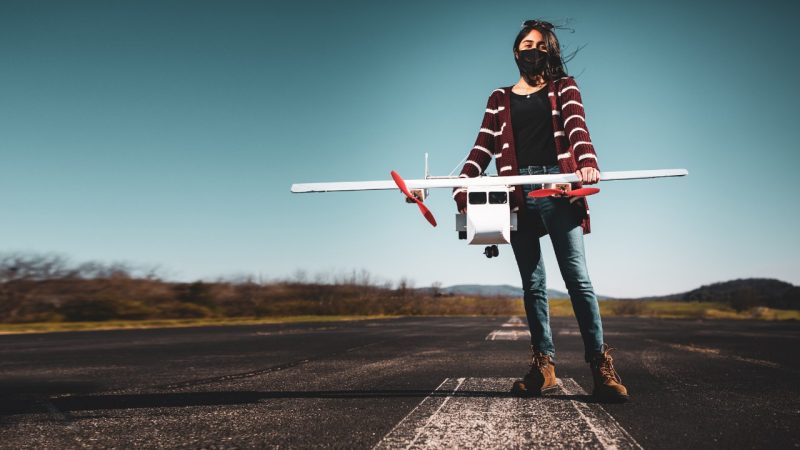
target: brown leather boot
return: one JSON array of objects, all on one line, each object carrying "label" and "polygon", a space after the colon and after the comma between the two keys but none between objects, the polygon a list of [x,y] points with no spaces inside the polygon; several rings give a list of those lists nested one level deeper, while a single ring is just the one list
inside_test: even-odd
[{"label": "brown leather boot", "polygon": [[541,396],[543,392],[547,392],[557,388],[557,379],[555,373],[555,364],[551,359],[549,355],[533,350],[529,370],[522,380],[515,382],[514,390],[524,396]]},{"label": "brown leather boot", "polygon": [[595,355],[591,358],[590,365],[594,382],[594,386],[593,395],[596,400],[604,402],[624,402],[628,400],[629,396],[626,388],[622,383],[621,378],[613,366],[613,360],[609,353],[613,348],[609,347],[608,344],[603,344],[603,349],[601,353]]}]

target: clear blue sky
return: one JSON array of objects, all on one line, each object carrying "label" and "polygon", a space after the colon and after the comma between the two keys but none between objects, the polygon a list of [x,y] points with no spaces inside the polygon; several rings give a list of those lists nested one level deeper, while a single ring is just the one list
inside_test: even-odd
[{"label": "clear blue sky", "polygon": [[[598,294],[621,296],[666,294],[737,277],[775,277],[800,285],[797,114],[800,42],[794,27],[799,8],[781,1],[571,2],[403,2],[73,1],[6,1],[0,4],[0,251],[55,251],[79,260],[121,261],[161,265],[170,279],[185,280],[249,273],[268,278],[290,276],[296,271],[333,274],[365,269],[382,280],[414,279],[416,285],[470,283],[521,284],[510,246],[501,246],[501,257],[487,261],[480,246],[466,246],[453,232],[455,207],[448,191],[435,191],[428,202],[441,225],[432,229],[398,192],[291,194],[288,187],[296,182],[388,179],[393,168],[409,179],[422,176],[424,151],[430,153],[432,173],[447,174],[468,153],[477,134],[487,96],[495,87],[511,85],[518,77],[510,47],[523,19],[570,20],[575,32],[558,34],[567,51],[586,45],[567,66],[581,87],[590,130],[603,171],[687,167],[689,178],[600,184],[602,192],[591,199],[593,231],[586,239],[590,274]],[[550,246],[544,239],[549,287],[564,289]]]}]

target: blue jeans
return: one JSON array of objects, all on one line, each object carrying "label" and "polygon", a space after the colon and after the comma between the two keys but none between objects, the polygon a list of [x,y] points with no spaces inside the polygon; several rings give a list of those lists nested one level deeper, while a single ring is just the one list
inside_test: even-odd
[{"label": "blue jeans", "polygon": [[[584,345],[586,362],[595,353],[601,352],[603,341],[602,324],[597,299],[586,268],[583,233],[577,211],[570,203],[568,198],[553,197],[530,198],[526,195],[532,190],[541,188],[541,185],[522,185],[528,215],[539,215],[550,237],[563,279],[569,293]],[[555,352],[549,320],[549,307],[547,298],[545,268],[538,235],[532,227],[511,232],[511,243],[522,280],[524,295],[524,304],[530,330],[533,348],[554,358]],[[520,168],[519,174],[549,174],[560,173],[558,165],[548,166],[528,166]]]}]

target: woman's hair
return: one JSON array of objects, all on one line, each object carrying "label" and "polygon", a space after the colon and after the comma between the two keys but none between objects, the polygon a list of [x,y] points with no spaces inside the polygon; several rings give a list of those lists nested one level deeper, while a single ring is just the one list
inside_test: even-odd
[{"label": "woman's hair", "polygon": [[513,51],[518,52],[519,46],[522,40],[533,30],[537,30],[542,34],[547,50],[548,56],[546,65],[543,76],[546,81],[550,81],[559,78],[567,76],[566,66],[566,62],[572,59],[580,48],[565,58],[562,58],[560,44],[553,30],[557,28],[572,29],[562,26],[555,26],[549,22],[538,20],[529,20],[524,22],[514,42]]}]

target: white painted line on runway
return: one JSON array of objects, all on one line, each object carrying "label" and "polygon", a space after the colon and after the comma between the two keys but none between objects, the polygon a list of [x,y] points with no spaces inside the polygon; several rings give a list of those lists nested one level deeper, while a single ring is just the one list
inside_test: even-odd
[{"label": "white painted line on runway", "polygon": [[770,361],[743,357],[731,354],[723,354],[720,349],[698,346],[691,344],[687,345],[672,343],[664,343],[668,346],[677,350],[694,352],[710,356],[727,358],[742,362],[773,368],[780,368],[780,364]]},{"label": "white painted line on runway", "polygon": [[576,330],[558,330],[557,333],[558,335],[567,336],[581,336],[580,331]]},{"label": "white painted line on runway", "polygon": [[[581,416],[600,441],[603,447],[607,449],[620,448],[642,448],[628,432],[607,412],[602,407],[597,404],[588,403],[578,400],[571,400],[571,402]],[[559,379],[559,384],[562,390],[566,395],[573,396],[586,396],[587,394],[579,384],[570,378]]]},{"label": "white painted line on runway", "polygon": [[[451,395],[448,395],[429,418],[425,425],[421,427],[415,436],[406,448],[411,448],[417,441],[425,430],[439,413],[445,405],[452,397]],[[457,385],[453,389],[451,393],[455,393],[464,382],[465,378],[459,378]]]},{"label": "white painted line on runway", "polygon": [[507,329],[508,328],[526,327],[525,323],[518,316],[514,316],[500,326],[506,328],[506,329],[495,330],[486,336],[485,340],[513,340],[530,339],[530,331],[526,330]]},{"label": "white painted line on runway", "polygon": [[530,330],[493,330],[490,334],[486,336],[485,340],[513,340],[530,339]]},{"label": "white painted line on runway", "polygon": [[[557,335],[568,336],[581,336],[580,331],[575,329],[562,329],[557,331]],[[622,332],[614,331],[610,331],[604,330],[603,335],[606,336],[622,336],[628,334]]]},{"label": "white painted line on runway", "polygon": [[524,327],[525,323],[521,320],[521,318],[517,316],[512,316],[508,321],[501,325],[503,327]]},{"label": "white painted line on runway", "polygon": [[429,396],[424,399],[389,432],[374,448],[379,449],[478,448],[483,449],[506,448],[556,448],[641,449],[640,445],[598,404],[583,402],[584,391],[571,379],[560,380],[560,391],[538,398],[519,398],[510,394],[515,378],[448,378]]},{"label": "white painted line on runway", "polygon": [[[389,432],[386,436],[373,447],[373,449],[389,449],[410,448],[410,442],[414,441],[419,438],[419,432],[423,431],[435,414],[441,410],[441,406],[451,397],[449,395],[445,397],[433,396],[433,393],[424,399],[417,405],[399,422]],[[462,384],[464,379],[455,379],[445,378],[443,382],[433,391],[436,392],[450,392],[451,394]]]}]

